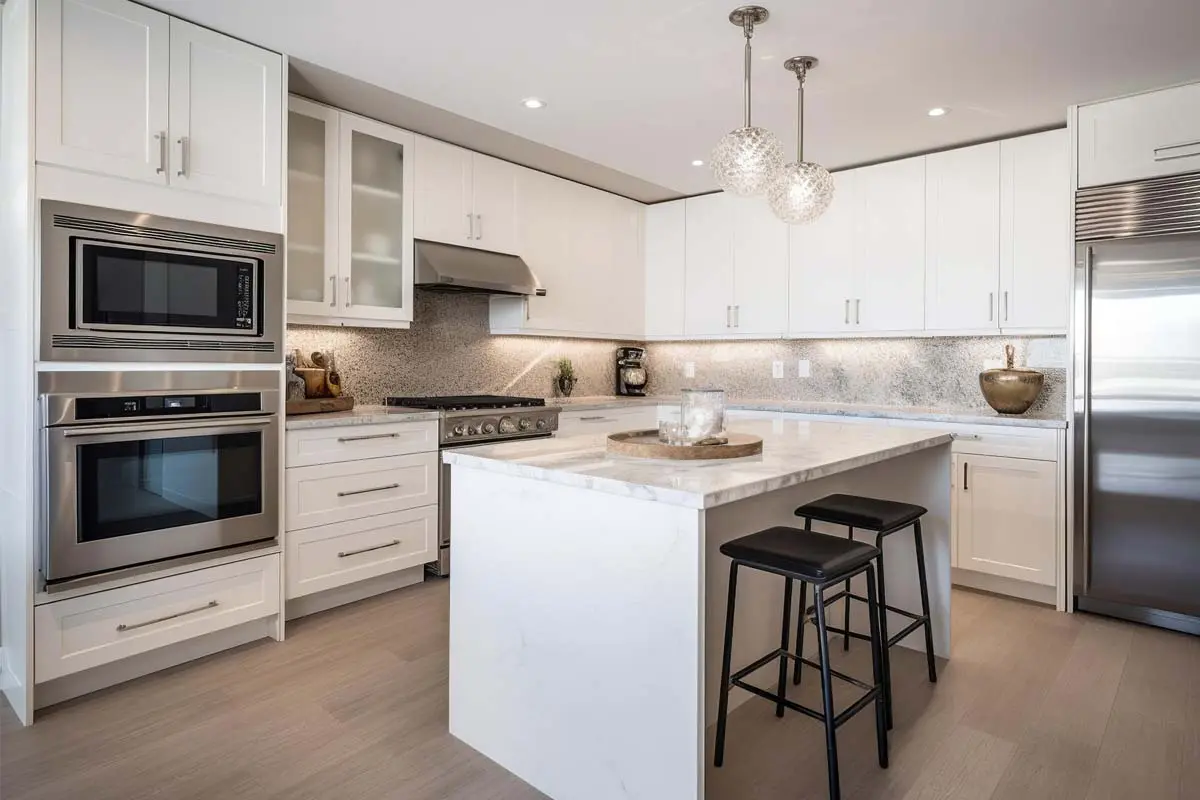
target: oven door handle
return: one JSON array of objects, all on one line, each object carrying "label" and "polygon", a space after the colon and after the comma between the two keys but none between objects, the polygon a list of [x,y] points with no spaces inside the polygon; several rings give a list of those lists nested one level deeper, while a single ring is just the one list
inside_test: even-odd
[{"label": "oven door handle", "polygon": [[178,432],[186,434],[196,430],[208,430],[219,428],[231,433],[263,427],[277,423],[276,417],[265,418],[200,420],[184,424],[151,422],[123,425],[101,426],[81,426],[59,429],[63,438],[104,437],[120,434],[132,434],[158,432]]}]

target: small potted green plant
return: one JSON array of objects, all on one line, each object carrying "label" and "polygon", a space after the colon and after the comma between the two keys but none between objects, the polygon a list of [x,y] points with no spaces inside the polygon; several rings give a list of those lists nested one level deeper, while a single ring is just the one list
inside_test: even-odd
[{"label": "small potted green plant", "polygon": [[561,358],[556,362],[557,366],[557,373],[555,377],[555,384],[561,396],[566,397],[570,397],[577,381],[572,362],[569,358]]}]

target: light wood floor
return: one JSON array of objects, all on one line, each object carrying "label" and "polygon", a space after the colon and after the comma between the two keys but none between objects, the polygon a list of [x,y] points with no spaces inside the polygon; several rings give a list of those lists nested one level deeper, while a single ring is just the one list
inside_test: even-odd
[{"label": "light wood floor", "polygon": [[[6,706],[0,714],[0,796],[7,800],[92,800],[280,798],[521,800],[543,796],[446,733],[447,584],[439,580],[289,624],[288,642],[254,644],[46,710],[33,728],[21,729]],[[954,656],[935,687],[926,683],[922,656],[898,649],[893,655],[896,702],[891,769],[881,771],[874,762],[873,717],[865,711],[840,731],[843,796],[850,800],[939,798],[1171,800],[1200,798],[1200,640],[1086,615],[1065,616],[1040,607],[958,590],[953,597]],[[770,704],[755,699],[731,716],[725,768],[708,771],[709,800],[825,798],[824,741],[820,725],[795,713],[778,721]],[[842,666],[865,676],[867,648],[857,641]],[[799,693],[812,705],[817,682],[807,677]]]}]

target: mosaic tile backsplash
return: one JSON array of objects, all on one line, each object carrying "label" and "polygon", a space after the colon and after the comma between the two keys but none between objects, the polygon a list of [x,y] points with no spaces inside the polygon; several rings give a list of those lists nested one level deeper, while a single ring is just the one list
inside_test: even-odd
[{"label": "mosaic tile backsplash", "polygon": [[[1000,365],[1005,342],[1016,345],[1017,363],[1045,371],[1048,382],[1034,409],[1054,413],[1066,412],[1065,384],[1068,355],[1065,337],[983,337],[649,343],[647,352],[651,395],[673,395],[690,386],[724,387],[732,398],[773,400],[778,399],[925,407],[969,411],[987,409],[976,380],[980,369]],[[390,395],[497,393],[552,397],[557,358],[571,357],[579,380],[574,396],[611,395],[614,386],[613,341],[491,336],[488,329],[488,298],[478,295],[449,295],[417,291],[414,326],[408,330],[288,326],[288,349],[333,351],[347,391],[363,404],[377,404]],[[810,361],[810,377],[798,378],[798,360]],[[772,379],[772,363],[783,361],[785,378]],[[687,361],[695,364],[695,378],[683,377]]]}]

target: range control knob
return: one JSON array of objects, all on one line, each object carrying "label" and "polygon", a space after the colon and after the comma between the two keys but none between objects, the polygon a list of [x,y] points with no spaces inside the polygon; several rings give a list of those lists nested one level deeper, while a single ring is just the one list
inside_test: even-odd
[{"label": "range control knob", "polygon": [[494,424],[490,422],[487,422],[482,425],[482,433],[489,435],[496,433],[496,428]]},{"label": "range control knob", "polygon": [[468,435],[475,435],[480,431],[473,425],[468,427]]},{"label": "range control knob", "polygon": [[456,437],[460,437],[466,434],[466,427],[461,424],[457,424],[452,430],[452,436]]},{"label": "range control knob", "polygon": [[516,433],[518,429],[515,421],[509,417],[502,417],[499,422],[498,429],[501,434],[509,434]]},{"label": "range control knob", "polygon": [[548,425],[547,420],[543,419],[538,419],[536,423],[536,428],[539,430],[545,430]]},{"label": "range control knob", "polygon": [[531,428],[533,423],[529,418],[525,418],[520,419],[518,424],[521,431],[527,431]]}]

